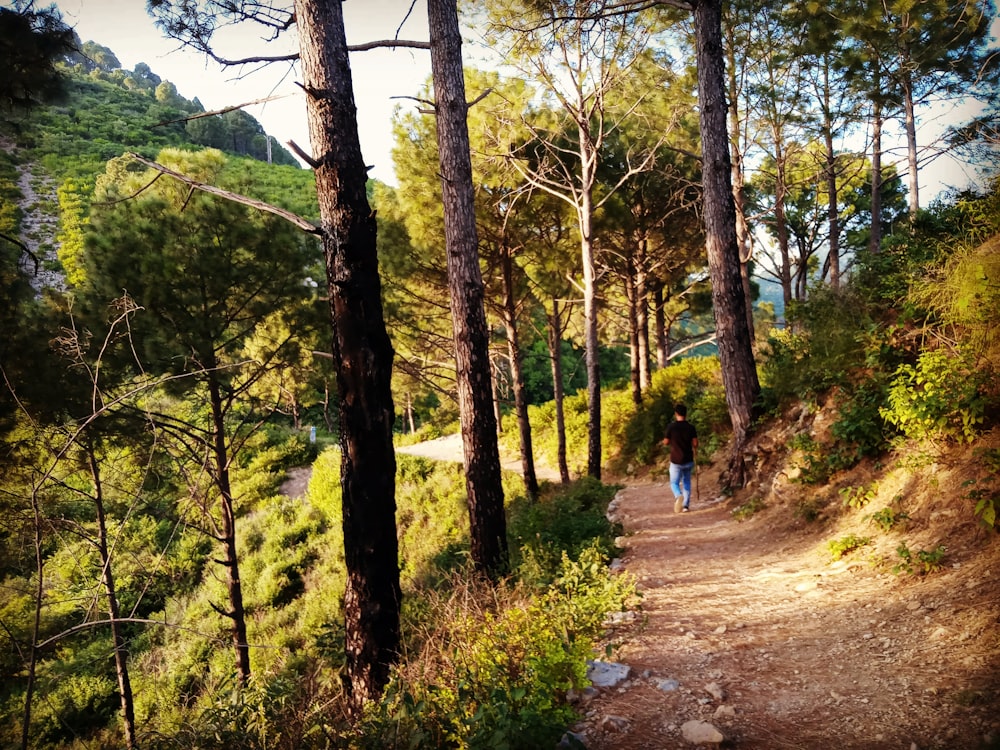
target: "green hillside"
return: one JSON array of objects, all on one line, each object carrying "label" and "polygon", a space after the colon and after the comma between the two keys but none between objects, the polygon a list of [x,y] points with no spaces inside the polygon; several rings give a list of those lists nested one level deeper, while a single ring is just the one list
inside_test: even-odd
[{"label": "green hillside", "polygon": [[[64,59],[62,68],[67,77],[65,97],[60,101],[37,109],[8,123],[15,142],[29,160],[42,164],[51,176],[59,180],[69,177],[86,180],[102,170],[104,162],[131,149],[151,158],[163,147],[212,147],[233,155],[266,161],[268,136],[253,117],[238,110],[218,115],[207,115],[198,99],[189,100],[180,95],[172,82],[163,80],[143,62],[131,71],[120,68],[112,51],[88,41],[80,53]],[[279,143],[271,137],[271,160],[273,164],[297,168],[299,162]]]}]

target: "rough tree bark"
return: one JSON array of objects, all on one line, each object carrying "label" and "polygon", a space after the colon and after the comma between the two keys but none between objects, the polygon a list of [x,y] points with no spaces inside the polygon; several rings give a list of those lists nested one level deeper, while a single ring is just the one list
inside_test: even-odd
[{"label": "rough tree bark", "polygon": [[513,274],[513,263],[511,249],[505,241],[501,250],[501,260],[504,289],[504,296],[502,312],[506,333],[519,434],[522,462],[522,474],[527,494],[533,500],[538,497],[539,488],[534,461],[532,439],[520,341],[517,323],[517,305],[514,291]]},{"label": "rough tree bark", "polygon": [[[597,150],[587,121],[578,121],[579,152],[580,158],[580,179],[579,202],[577,210],[580,235],[584,293],[584,317],[585,359],[588,381],[587,387],[588,399],[588,476],[600,480],[602,467],[602,410],[599,353],[599,331],[596,264],[593,231],[593,186],[596,182]],[[582,101],[576,112],[587,112]]]},{"label": "rough tree bark", "polygon": [[559,299],[552,299],[552,311],[547,313],[547,341],[551,365],[553,384],[553,397],[556,415],[557,445],[557,462],[560,474],[560,479],[563,484],[568,484],[570,480],[567,458],[567,447],[564,410],[564,397],[563,374],[561,352],[561,344],[564,326],[563,319],[563,312],[560,308],[560,303]]},{"label": "rough tree bark", "polygon": [[736,72],[736,42],[731,36],[727,48],[729,119],[732,183],[736,221],[737,244],[739,249],[748,328],[752,342],[755,338],[755,334],[750,265],[752,257],[752,239],[748,223],[746,219],[744,157],[742,145],[742,120],[739,107],[740,97],[740,84]]},{"label": "rough tree bark", "polygon": [[470,521],[471,552],[476,568],[491,577],[498,577],[506,568],[508,552],[496,420],[491,408],[492,385],[488,348],[489,336],[484,307],[484,288],[479,261],[471,162],[460,33],[455,0],[428,0],[428,13],[432,69],[444,215],[446,251],[455,347],[458,392]]},{"label": "rough tree bark", "polygon": [[395,458],[392,441],[394,411],[390,387],[393,353],[384,322],[376,249],[376,221],[366,197],[367,172],[361,153],[341,2],[294,0],[300,44],[300,54],[323,235],[333,329],[332,348],[340,401],[339,408],[343,518],[347,580],[344,600],[348,688],[352,710],[358,715],[363,704],[378,697],[387,683],[391,665],[398,659],[400,640],[399,610],[401,598],[395,516]]},{"label": "rough tree bark", "polygon": [[[215,609],[232,621],[231,637],[235,651],[239,681],[245,685],[251,675],[251,668],[245,611],[242,594],[242,589],[236,540],[234,505],[231,488],[229,470],[230,461],[226,441],[225,413],[220,383],[216,377],[210,375],[208,382],[213,434],[212,448],[215,465],[215,484],[220,494],[221,534],[217,537],[223,548],[224,555],[223,564],[226,570],[226,580],[230,610]],[[206,358],[208,373],[215,373],[218,364],[212,356]]]},{"label": "rough tree bark", "polygon": [[707,252],[722,374],[733,431],[733,438],[727,480],[730,486],[741,486],[745,483],[746,471],[743,455],[750,434],[754,405],[760,390],[747,320],[736,231],[736,219],[731,180],[731,167],[727,134],[724,60],[721,29],[721,0],[698,0],[694,5],[697,54],[698,92],[702,146],[702,174]]},{"label": "rough tree bark", "polygon": [[88,447],[86,452],[93,485],[95,507],[98,527],[97,545],[102,568],[102,583],[105,589],[112,639],[126,747],[130,750],[136,747],[136,731],[133,695],[127,661],[128,655],[128,643],[123,632],[108,540],[107,525],[102,480],[98,461],[93,449]]}]

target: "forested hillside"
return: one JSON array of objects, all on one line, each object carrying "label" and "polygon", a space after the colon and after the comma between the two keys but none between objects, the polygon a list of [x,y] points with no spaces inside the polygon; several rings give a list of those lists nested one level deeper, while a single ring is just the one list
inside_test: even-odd
[{"label": "forested hillside", "polygon": [[[298,29],[315,157],[306,170],[239,109],[213,115],[143,64],[124,71],[110,48],[73,38],[52,9],[0,8],[0,43],[14,61],[0,104],[0,747],[66,750],[81,748],[532,748],[590,745],[567,731],[587,710],[588,665],[642,632],[641,582],[620,571],[621,527],[606,511],[620,483],[665,484],[670,472],[661,439],[679,401],[699,431],[698,466],[712,468],[728,524],[764,517],[877,571],[886,588],[935,576],[954,559],[979,571],[996,557],[1000,454],[1000,219],[994,102],[934,147],[980,157],[981,183],[928,201],[917,190],[918,157],[887,164],[876,133],[899,121],[909,158],[914,111],[962,90],[979,95],[996,79],[988,4],[815,8],[699,2],[685,8],[499,0],[463,9],[464,33],[503,53],[508,71],[461,69],[455,7],[432,0],[435,73],[416,110],[395,117],[396,187],[368,181],[343,68],[318,66],[318,52],[343,65],[349,54],[337,4],[298,3],[305,14],[270,4],[150,2],[159,30],[205,54],[227,22],[263,21],[269,37]],[[450,463],[395,453],[396,446],[461,431],[464,452]],[[975,675],[974,701],[1000,706],[1000,689]],[[442,102],[444,67],[467,90]],[[475,493],[499,499],[498,515],[482,514]],[[940,529],[965,546],[953,559]]]}]

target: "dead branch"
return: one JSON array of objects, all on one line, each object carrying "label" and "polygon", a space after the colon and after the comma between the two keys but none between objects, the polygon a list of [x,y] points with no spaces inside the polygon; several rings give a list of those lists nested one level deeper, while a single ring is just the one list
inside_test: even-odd
[{"label": "dead branch", "polygon": [[348,45],[346,49],[350,52],[367,51],[380,48],[386,48],[393,49],[398,47],[430,50],[430,42],[424,42],[408,40],[391,39],[389,40],[381,40],[369,42],[357,45]]},{"label": "dead branch", "polygon": [[260,104],[266,103],[288,97],[291,94],[282,94],[262,98],[247,102],[215,110],[197,113],[185,117],[164,121],[156,124],[152,127],[159,127],[173,124],[181,122],[186,122],[207,117],[225,114],[229,112]]},{"label": "dead branch", "polygon": [[128,156],[150,168],[172,177],[198,190],[224,198],[283,218],[302,230],[315,235],[323,235],[323,230],[319,227],[294,213],[267,203],[198,181],[155,162],[149,160],[133,152],[129,152]]},{"label": "dead branch", "polygon": [[19,240],[5,233],[0,232],[0,238],[8,241],[20,247],[23,253],[27,255],[32,259],[34,266],[34,274],[37,275],[40,261],[36,254],[25,244]]},{"label": "dead branch", "polygon": [[318,161],[308,154],[293,140],[287,140],[287,144],[291,150],[314,169],[318,168],[320,164]]}]

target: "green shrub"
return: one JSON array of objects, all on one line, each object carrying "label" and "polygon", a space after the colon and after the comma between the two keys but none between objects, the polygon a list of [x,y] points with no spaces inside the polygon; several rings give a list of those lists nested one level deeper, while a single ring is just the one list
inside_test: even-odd
[{"label": "green shrub", "polygon": [[996,528],[998,515],[1000,508],[1000,464],[1000,449],[994,448],[981,448],[973,451],[985,473],[982,477],[972,478],[963,482],[963,487],[971,488],[966,492],[966,498],[974,502],[974,513],[986,528]]},{"label": "green shrub", "polygon": [[854,534],[849,534],[839,539],[828,541],[828,549],[831,555],[835,560],[839,559],[852,552],[871,543],[870,537],[861,537]]},{"label": "green shrub", "polygon": [[915,566],[919,566],[919,572],[924,575],[936,571],[941,568],[946,551],[945,545],[939,545],[932,550],[919,550],[914,554],[904,540],[896,549],[900,561],[893,567],[892,572],[896,574],[903,572],[910,574],[915,573]]},{"label": "green shrub", "polygon": [[522,591],[501,588],[493,591],[465,590],[439,604],[439,611],[432,619],[439,631],[429,638],[420,663],[398,673],[381,704],[372,707],[351,747],[368,748],[505,748],[526,750],[554,746],[577,715],[565,699],[567,690],[585,686],[586,660],[593,657],[594,645],[608,613],[626,608],[634,596],[634,583],[626,576],[610,576],[599,547],[584,548],[576,561],[564,555],[550,589],[534,597],[525,597]]},{"label": "green shrub", "polygon": [[46,745],[69,741],[78,736],[86,736],[107,723],[118,705],[117,687],[109,676],[84,674],[62,674],[49,691],[41,691],[36,697],[32,718],[34,742],[31,747],[42,747]]},{"label": "green shrub", "polygon": [[870,522],[878,526],[882,531],[887,533],[900,523],[909,518],[908,514],[902,511],[898,511],[888,506],[872,514],[869,517]]},{"label": "green shrub", "polygon": [[974,440],[985,417],[986,401],[980,393],[982,377],[968,357],[960,352],[957,356],[942,349],[922,351],[915,365],[904,364],[897,369],[888,392],[888,406],[880,411],[885,420],[898,427],[907,438],[917,441],[948,439],[969,442]]},{"label": "green shrub", "polygon": [[522,498],[511,503],[508,510],[508,536],[510,540],[512,568],[522,581],[532,586],[542,587],[550,584],[565,553],[574,558],[586,547],[598,545],[609,558],[614,548],[614,537],[619,531],[606,518],[606,509],[617,488],[587,477],[565,487],[559,486],[534,503]]},{"label": "green shrub", "polygon": [[744,503],[732,510],[731,514],[736,521],[741,522],[749,519],[766,507],[764,500],[760,497],[754,496]]},{"label": "green shrub", "polygon": [[859,509],[864,507],[878,496],[878,483],[875,482],[866,487],[845,487],[838,491],[843,498],[844,504],[855,509]]},{"label": "green shrub", "polygon": [[800,518],[808,523],[812,523],[818,520],[821,516],[822,505],[818,501],[809,499],[810,500],[802,500],[796,505],[795,512],[796,517]]},{"label": "green shrub", "polygon": [[877,455],[887,447],[888,428],[881,412],[886,404],[888,388],[883,379],[876,374],[868,376],[859,386],[849,389],[849,395],[839,406],[837,418],[831,426],[831,433],[837,441],[854,449],[855,458]]},{"label": "green shrub", "polygon": [[771,331],[761,353],[761,382],[764,400],[776,407],[792,399],[816,396],[834,386],[847,384],[854,369],[863,364],[865,352],[860,342],[871,324],[864,307],[850,291],[835,291],[825,286],[812,290],[808,300],[796,302],[787,312],[791,328]]}]

